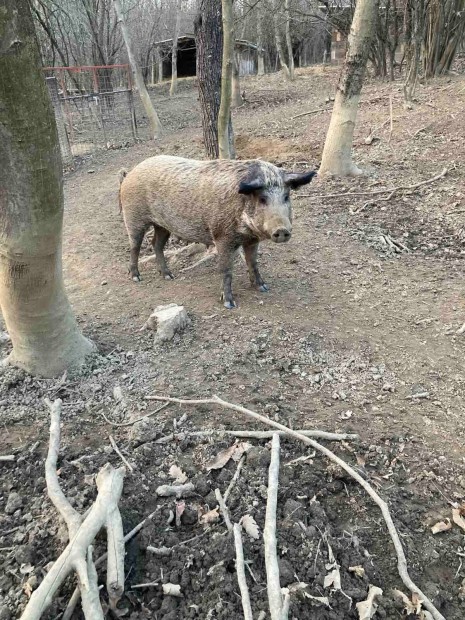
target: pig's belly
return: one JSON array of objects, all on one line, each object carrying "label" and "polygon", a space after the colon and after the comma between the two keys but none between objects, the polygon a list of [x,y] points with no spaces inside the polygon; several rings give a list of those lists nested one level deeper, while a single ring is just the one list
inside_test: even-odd
[{"label": "pig's belly", "polygon": [[213,239],[209,229],[202,221],[187,221],[183,218],[177,217],[171,213],[161,213],[157,210],[156,212],[152,212],[153,222],[169,231],[172,234],[186,241],[201,243],[208,245],[213,244]]}]

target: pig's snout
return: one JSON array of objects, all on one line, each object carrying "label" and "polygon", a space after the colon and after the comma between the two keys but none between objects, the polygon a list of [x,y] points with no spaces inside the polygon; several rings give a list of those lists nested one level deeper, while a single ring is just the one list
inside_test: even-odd
[{"label": "pig's snout", "polygon": [[281,228],[276,229],[272,232],[271,236],[271,240],[276,243],[283,243],[288,241],[291,237],[291,230],[287,228]]}]

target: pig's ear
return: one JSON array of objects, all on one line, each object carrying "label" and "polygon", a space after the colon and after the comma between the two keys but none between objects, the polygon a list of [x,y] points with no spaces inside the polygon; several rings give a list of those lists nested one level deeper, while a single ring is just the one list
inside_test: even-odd
[{"label": "pig's ear", "polygon": [[240,182],[238,192],[240,194],[249,195],[254,192],[260,190],[264,188],[264,184],[262,180],[258,179],[255,179],[251,181],[247,181]]},{"label": "pig's ear", "polygon": [[294,173],[284,173],[284,184],[292,189],[296,189],[302,185],[310,183],[312,179],[318,173],[315,171],[311,171],[302,174]]}]

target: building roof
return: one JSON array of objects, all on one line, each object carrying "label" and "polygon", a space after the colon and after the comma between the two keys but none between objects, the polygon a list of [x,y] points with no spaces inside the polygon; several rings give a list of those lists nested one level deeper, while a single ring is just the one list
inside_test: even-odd
[{"label": "building roof", "polygon": [[[235,48],[243,48],[258,49],[257,45],[249,41],[241,39],[235,39]],[[178,37],[178,44],[184,42],[192,42],[195,46],[195,39],[194,35],[183,35]],[[155,42],[155,46],[172,46],[173,42],[173,38]]]}]

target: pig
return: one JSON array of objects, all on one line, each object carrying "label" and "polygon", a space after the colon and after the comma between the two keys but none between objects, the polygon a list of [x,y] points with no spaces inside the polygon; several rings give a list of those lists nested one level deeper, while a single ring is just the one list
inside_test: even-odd
[{"label": "pig", "polygon": [[276,243],[289,242],[292,232],[292,214],[290,191],[310,182],[317,172],[288,173],[270,163],[259,160],[216,160],[202,161],[162,155],[146,159],[129,172],[122,170],[119,175],[120,181],[119,201],[130,243],[130,257],[129,274],[135,282],[140,281],[138,262],[141,245],[146,231],[154,226],[153,248],[161,275],[166,279],[173,279],[162,251],[171,234],[187,241],[216,246],[222,280],[222,298],[227,309],[236,308],[232,290],[232,269],[236,252],[242,245],[252,286],[263,293],[269,290],[259,271],[257,263],[259,241],[270,240]]}]

